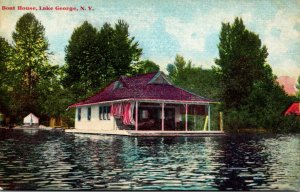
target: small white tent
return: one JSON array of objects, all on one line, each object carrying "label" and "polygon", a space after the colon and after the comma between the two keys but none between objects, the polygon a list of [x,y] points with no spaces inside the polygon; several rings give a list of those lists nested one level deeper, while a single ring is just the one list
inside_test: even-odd
[{"label": "small white tent", "polygon": [[38,125],[39,123],[39,118],[34,115],[35,114],[30,113],[30,114],[26,116],[23,120],[24,125]]}]

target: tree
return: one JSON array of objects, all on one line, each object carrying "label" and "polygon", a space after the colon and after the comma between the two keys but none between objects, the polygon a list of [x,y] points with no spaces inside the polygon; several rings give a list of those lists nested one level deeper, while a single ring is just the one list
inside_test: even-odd
[{"label": "tree", "polygon": [[5,73],[3,73],[7,71],[8,62],[11,60],[12,51],[12,47],[4,38],[0,36],[0,70],[2,73],[1,72],[0,75],[0,81],[3,82],[5,78]]},{"label": "tree", "polygon": [[66,48],[66,76],[64,80],[64,85],[71,88],[76,100],[83,98],[97,91],[102,87],[106,86],[109,82],[117,78],[122,75],[129,75],[134,73],[134,70],[132,66],[138,62],[141,55],[142,49],[138,48],[138,42],[134,42],[134,37],[130,37],[128,31],[129,25],[120,19],[113,28],[109,23],[105,23],[99,31],[86,21],[79,27],[75,29]]},{"label": "tree", "polygon": [[[176,55],[175,60],[172,64],[168,64],[167,68],[168,74],[169,79],[176,85],[188,91],[195,93],[200,96],[205,97],[209,99],[213,99],[217,101],[219,100],[219,83],[215,69],[204,69],[201,67],[197,67],[193,66],[192,61],[186,61],[184,57],[180,55]],[[211,114],[212,118],[211,125],[213,126],[217,126],[218,122],[219,109],[219,105],[213,105],[211,108]],[[200,119],[204,124],[205,119],[200,117],[199,121]]]},{"label": "tree", "polygon": [[119,76],[132,73],[132,70],[131,65],[133,65],[137,62],[138,62],[142,53],[142,49],[137,46],[139,46],[138,42],[134,42],[135,37],[130,37],[128,29],[129,29],[129,25],[124,21],[122,20],[118,20],[118,21],[115,25],[114,34],[111,45],[112,57],[112,59],[111,64],[114,70],[114,73],[115,77],[119,77]]},{"label": "tree", "polygon": [[214,61],[219,68],[218,69],[222,86],[221,95],[224,102],[224,106],[227,108],[239,109],[245,103],[247,98],[250,94],[256,82],[268,78],[265,71],[269,68],[266,63],[266,59],[268,55],[266,47],[262,45],[258,35],[246,29],[243,23],[242,19],[236,18],[233,24],[226,23],[222,23],[222,28],[220,34],[220,43],[218,44],[219,54],[219,58]]},{"label": "tree", "polygon": [[210,69],[203,69],[200,67],[193,67],[191,61],[186,62],[183,56],[179,55],[176,55],[174,63],[167,66],[167,70],[169,74],[169,78],[173,81],[174,84],[185,89],[198,94],[205,97],[218,99],[219,95],[219,85],[216,73],[214,70]]},{"label": "tree", "polygon": [[102,69],[99,60],[98,55],[100,51],[97,46],[97,29],[95,28],[89,23],[86,20],[83,24],[74,30],[68,44],[65,49],[66,55],[65,57],[66,65],[65,69],[66,75],[64,79],[64,85],[70,89],[76,95],[81,94],[83,98],[94,89],[97,85],[97,84],[101,85],[100,78]]},{"label": "tree", "polygon": [[71,102],[72,97],[67,89],[64,89],[61,84],[61,78],[65,76],[64,71],[57,65],[53,65],[49,63],[48,58],[49,54],[48,49],[48,43],[45,34],[45,29],[32,13],[26,13],[17,22],[15,31],[13,33],[13,46],[10,45],[4,38],[0,37],[0,83],[0,111],[10,118],[10,124],[15,123],[19,123],[21,119],[31,111],[40,117],[40,122],[45,122],[50,116],[63,117],[69,116],[69,114],[74,112],[66,112],[65,110]]},{"label": "tree", "polygon": [[31,96],[33,92],[34,87],[39,78],[38,74],[43,65],[47,64],[49,54],[48,51],[48,42],[45,36],[45,29],[42,24],[38,21],[32,13],[27,13],[22,16],[17,22],[15,31],[13,33],[13,38],[15,45],[15,64],[16,70],[19,70],[24,78],[24,85],[27,87],[28,95]]},{"label": "tree", "polygon": [[9,86],[9,75],[10,77],[9,70],[9,66],[12,60],[12,52],[13,50],[11,45],[2,37],[0,37],[0,72],[1,70],[0,77],[0,83],[1,81],[0,88],[0,112],[5,113],[7,114],[9,111],[9,102],[10,100],[8,92]]},{"label": "tree", "polygon": [[[38,83],[39,97],[38,103],[40,104],[40,108],[41,114],[46,114],[44,115],[59,117],[66,109],[70,103],[69,99],[68,101],[69,96],[65,94],[66,92],[62,86],[61,85],[59,77],[62,72],[58,65],[49,65],[46,70],[45,68],[44,74],[47,74],[47,78],[43,79]],[[67,102],[64,101],[67,100]]]},{"label": "tree", "polygon": [[12,35],[14,43],[14,59],[13,63],[11,67],[13,72],[15,76],[15,80],[12,85],[13,91],[14,106],[12,108],[19,116],[23,116],[25,114],[29,112],[38,112],[36,105],[37,105],[37,99],[39,94],[37,92],[37,84],[40,80],[42,76],[41,73],[43,69],[48,62],[49,53],[48,48],[49,44],[45,36],[45,29],[32,13],[26,13],[17,21],[15,30]]},{"label": "tree", "polygon": [[152,61],[148,60],[143,60],[145,61],[141,61],[136,64],[132,66],[133,70],[133,73],[136,74],[142,74],[149,73],[157,71],[161,70],[160,69],[159,65],[158,65]]},{"label": "tree", "polygon": [[44,73],[47,78],[42,79],[38,84],[39,96],[38,102],[40,110],[40,114],[49,119],[49,117],[63,118],[65,122],[75,117],[73,112],[72,114],[72,110],[66,110],[70,103],[74,102],[73,97],[69,89],[63,87],[61,83],[61,79],[64,75],[64,71],[63,68],[56,65],[49,65],[44,69]]},{"label": "tree", "polygon": [[281,131],[296,130],[299,125],[295,124],[292,120],[282,116],[282,112],[292,100],[276,82],[276,77],[273,75],[271,67],[265,62],[268,55],[266,47],[262,45],[258,35],[247,30],[244,25],[242,19],[236,18],[233,24],[226,23],[222,23],[222,28],[220,34],[220,42],[218,45],[219,53],[219,57],[216,61],[218,74],[221,82],[221,96],[226,117],[225,126],[230,129],[249,128],[255,128],[262,127],[274,131]]},{"label": "tree", "polygon": [[108,83],[115,78],[114,71],[114,69],[111,63],[112,63],[113,58],[112,43],[114,36],[115,32],[113,28],[109,23],[105,23],[101,28],[99,32],[98,33],[98,42],[97,46],[99,46],[99,50],[102,50],[99,52],[99,56],[102,70],[101,71],[101,84],[98,84],[98,89],[100,86],[104,86]]}]

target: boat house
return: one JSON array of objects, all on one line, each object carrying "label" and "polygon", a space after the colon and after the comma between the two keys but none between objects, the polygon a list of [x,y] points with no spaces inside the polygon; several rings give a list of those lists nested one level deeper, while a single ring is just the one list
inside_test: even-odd
[{"label": "boat house", "polygon": [[[152,72],[154,73],[143,74],[130,77],[122,76],[116,81],[110,84],[99,92],[94,95],[79,102],[71,105],[67,108],[76,108],[75,121],[75,129],[67,131],[72,132],[132,135],[139,135],[148,133],[155,134],[170,133],[174,134],[185,133],[223,133],[223,131],[211,131],[211,104],[216,102],[210,99],[202,97],[178,87],[174,86],[167,78],[163,72]],[[201,127],[197,121],[197,117],[202,116],[203,119]]]}]

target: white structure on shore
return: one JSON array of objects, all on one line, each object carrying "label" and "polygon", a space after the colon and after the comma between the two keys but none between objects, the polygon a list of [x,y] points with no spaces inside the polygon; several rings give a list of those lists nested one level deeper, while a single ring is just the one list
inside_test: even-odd
[{"label": "white structure on shore", "polygon": [[30,113],[30,114],[25,117],[24,116],[23,123],[25,125],[30,125],[28,126],[37,125],[39,124],[39,118],[37,117],[32,113]]}]

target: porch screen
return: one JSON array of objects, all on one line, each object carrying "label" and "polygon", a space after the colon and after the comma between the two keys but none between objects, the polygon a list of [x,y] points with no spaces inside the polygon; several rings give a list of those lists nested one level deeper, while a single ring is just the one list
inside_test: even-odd
[{"label": "porch screen", "polygon": [[112,105],[111,110],[111,114],[112,116],[122,118],[122,121],[124,125],[134,125],[135,122],[133,117],[134,107],[134,102],[128,102],[124,103],[117,103]]},{"label": "porch screen", "polygon": [[[207,112],[204,105],[188,105],[188,114],[191,115],[207,115]],[[185,106],[182,105],[180,109],[180,113],[183,114],[185,114]]]}]

